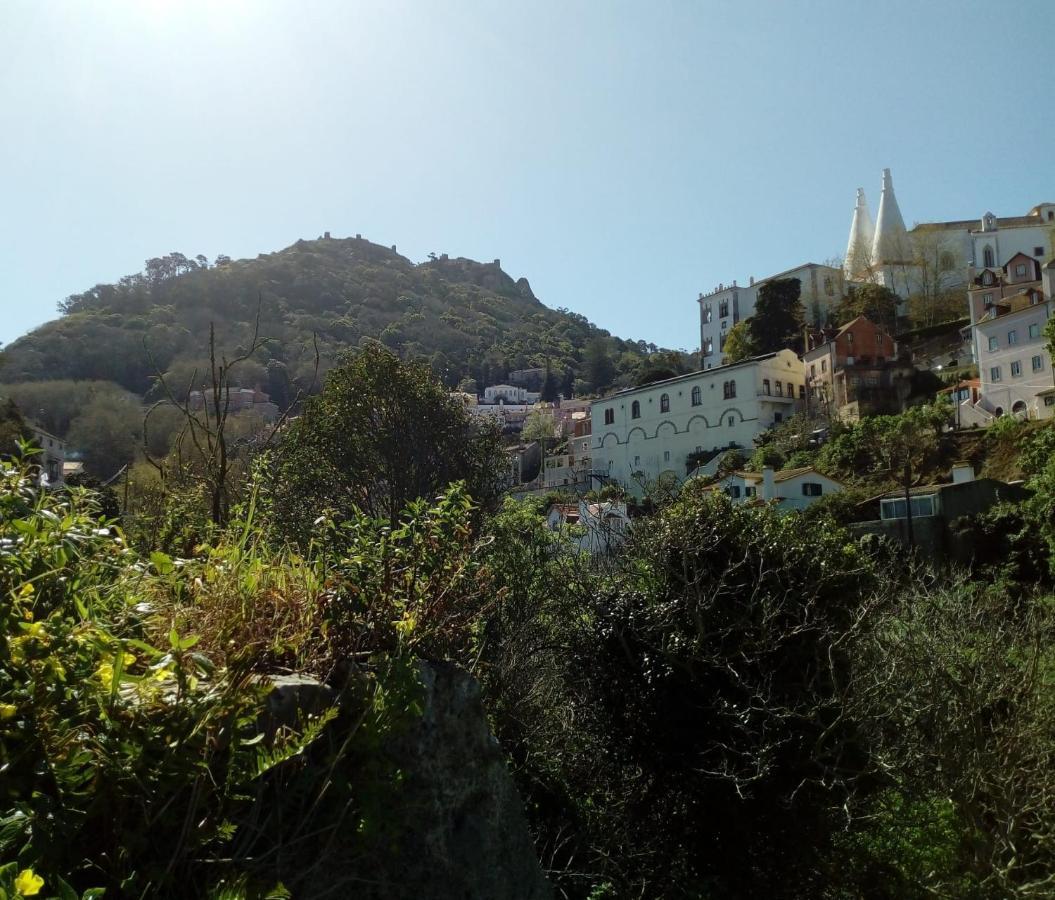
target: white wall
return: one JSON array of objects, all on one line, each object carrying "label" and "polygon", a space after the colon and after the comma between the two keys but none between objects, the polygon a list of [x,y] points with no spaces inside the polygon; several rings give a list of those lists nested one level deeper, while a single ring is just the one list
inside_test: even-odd
[{"label": "white wall", "polygon": [[[1051,302],[1041,304],[991,319],[983,319],[975,327],[981,389],[981,404],[990,413],[999,408],[1006,414],[1010,414],[1016,402],[1023,400],[1031,417],[1049,417],[1053,409],[1037,403],[1037,393],[1054,386],[1050,355],[1047,350],[1044,328],[1051,313]],[[1022,370],[1018,376],[1011,375],[1012,362],[1018,362]],[[1033,356],[1041,357],[1041,369],[1034,371],[1032,365]],[[993,367],[1000,367],[1000,381],[993,381]],[[1013,330],[1017,338],[1014,344],[1009,343],[1009,334]],[[997,346],[993,351],[989,349],[990,338],[994,338]],[[1031,338],[1029,332],[1031,324],[1038,335]]]},{"label": "white wall", "polygon": [[[698,449],[706,451],[729,446],[732,442],[752,453],[754,438],[779,420],[785,419],[799,409],[799,387],[804,385],[804,367],[792,351],[784,350],[763,359],[698,372],[620,393],[593,403],[592,469],[605,473],[636,492],[640,487],[634,473],[640,471],[649,482],[668,472],[680,482],[686,478],[686,457]],[[794,384],[795,399],[762,394],[763,379]],[[723,386],[725,382],[736,382],[736,398],[725,399]],[[701,405],[692,406],[692,389],[700,387]],[[665,394],[670,398],[670,412],[661,412],[661,397]],[[640,403],[641,418],[632,418],[632,402]],[[605,410],[612,410],[615,422],[605,425]]]}]

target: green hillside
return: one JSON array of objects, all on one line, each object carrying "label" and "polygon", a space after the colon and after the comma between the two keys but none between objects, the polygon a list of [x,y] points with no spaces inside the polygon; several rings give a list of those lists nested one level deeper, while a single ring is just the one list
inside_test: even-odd
[{"label": "green hillside", "polygon": [[416,264],[392,250],[359,238],[302,240],[283,250],[244,260],[189,258],[177,253],[147,261],[144,272],[73,295],[60,304],[61,316],[16,341],[6,349],[0,376],[7,382],[68,380],[113,382],[136,395],[149,393],[157,370],[173,373],[175,382],[184,383],[206,358],[210,323],[215,323],[218,347],[230,353],[249,342],[259,306],[260,333],[270,341],[241,372],[241,380],[267,389],[280,406],[312,377],[316,338],[324,368],[365,339],[379,339],[405,357],[428,358],[436,374],[452,389],[469,377],[482,386],[504,379],[510,370],[550,364],[555,385],[566,392],[596,390],[645,377],[642,370],[659,363],[654,346],[617,340],[575,313],[547,308],[534,296],[526,279],[515,281],[497,265],[443,257]]}]

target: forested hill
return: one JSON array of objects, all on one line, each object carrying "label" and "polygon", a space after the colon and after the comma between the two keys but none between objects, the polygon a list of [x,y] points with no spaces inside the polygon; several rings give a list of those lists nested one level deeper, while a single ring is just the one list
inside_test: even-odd
[{"label": "forested hill", "polygon": [[316,336],[324,367],[365,339],[376,338],[406,357],[425,357],[449,388],[472,379],[481,387],[505,379],[509,370],[548,365],[563,391],[603,389],[620,380],[635,380],[657,365],[656,348],[612,338],[576,313],[547,308],[533,294],[526,278],[514,281],[497,264],[442,257],[415,264],[395,251],[359,238],[302,240],[283,250],[245,260],[189,258],[177,253],[147,261],[144,272],[71,296],[59,305],[63,315],[12,343],[5,352],[0,378],[8,382],[67,380],[112,381],[139,395],[149,392],[157,370],[172,373],[174,383],[184,383],[208,357],[209,324],[215,324],[217,348],[230,354],[248,343],[259,307],[260,334],[270,342],[240,373],[242,384],[254,383],[271,393],[278,404],[312,377]]}]

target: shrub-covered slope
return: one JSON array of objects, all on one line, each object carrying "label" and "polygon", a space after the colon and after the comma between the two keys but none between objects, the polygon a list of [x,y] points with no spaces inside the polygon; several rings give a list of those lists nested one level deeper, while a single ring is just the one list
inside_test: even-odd
[{"label": "shrub-covered slope", "polygon": [[[16,341],[6,350],[2,376],[7,382],[67,379],[112,381],[140,395],[148,391],[156,369],[186,377],[206,359],[210,324],[215,322],[217,345],[230,351],[248,344],[259,308],[260,334],[271,340],[243,377],[263,383],[281,404],[288,383],[312,378],[316,336],[324,363],[366,338],[377,338],[403,355],[429,358],[437,375],[451,388],[467,376],[488,384],[506,377],[510,369],[549,365],[568,392],[583,363],[583,350],[592,339],[609,337],[579,314],[547,308],[533,294],[526,278],[515,281],[496,264],[440,257],[417,265],[393,250],[358,238],[297,241],[285,250],[235,262],[221,256],[212,265],[203,257],[191,259],[177,253],[148,261],[144,272],[71,296],[60,304],[63,315]],[[611,338],[604,348],[617,364],[624,352],[641,359],[646,346]]]}]

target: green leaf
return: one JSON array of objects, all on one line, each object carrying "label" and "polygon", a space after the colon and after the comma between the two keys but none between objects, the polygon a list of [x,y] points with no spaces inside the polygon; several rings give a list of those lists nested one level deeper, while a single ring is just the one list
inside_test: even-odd
[{"label": "green leaf", "polygon": [[150,553],[150,559],[151,563],[160,575],[167,575],[174,571],[174,565],[171,557],[166,554],[159,551],[154,551]]}]

